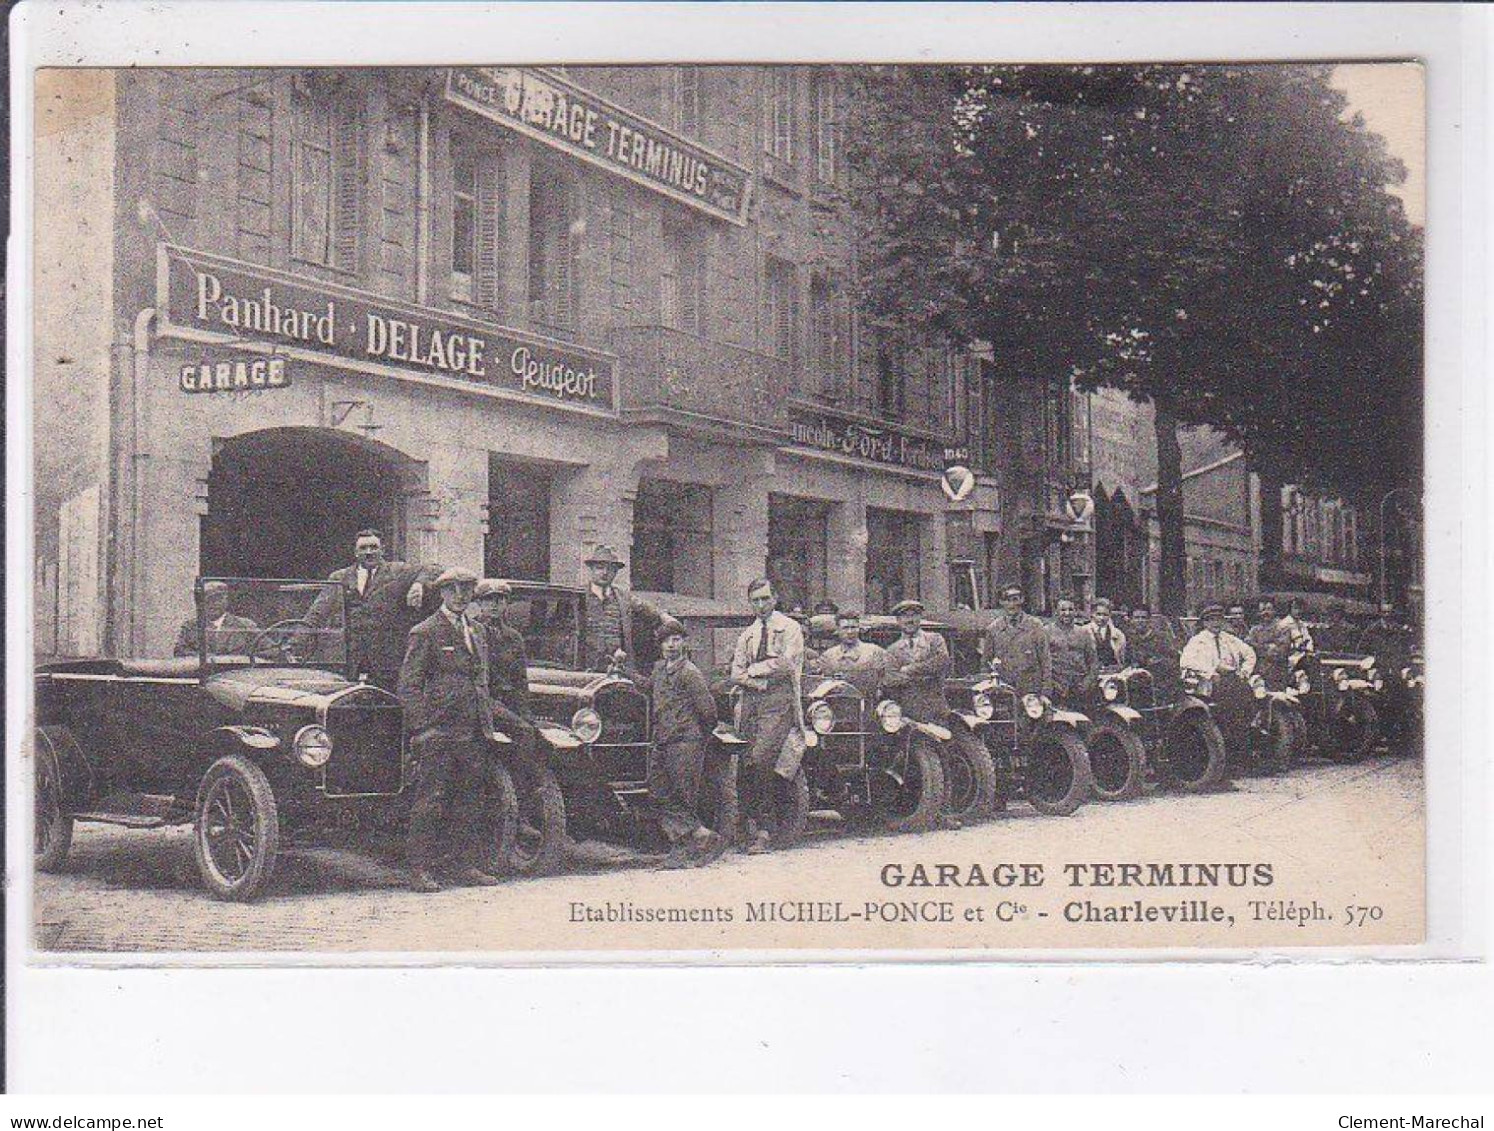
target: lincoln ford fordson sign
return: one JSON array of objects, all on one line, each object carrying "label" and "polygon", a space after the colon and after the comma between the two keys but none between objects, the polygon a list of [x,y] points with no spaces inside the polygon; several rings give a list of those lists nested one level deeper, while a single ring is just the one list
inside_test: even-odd
[{"label": "lincoln ford fordson sign", "polygon": [[162,333],[171,336],[225,335],[228,340],[263,343],[285,353],[316,357],[350,368],[370,368],[439,377],[515,393],[531,398],[612,411],[615,407],[615,357],[427,308],[404,305],[362,292],[173,246],[161,247],[157,303],[163,317]]},{"label": "lincoln ford fordson sign", "polygon": [[689,140],[672,133],[554,75],[530,68],[506,67],[458,67],[448,73],[447,100],[509,128],[722,219],[745,225],[751,178],[746,169]]},{"label": "lincoln ford fordson sign", "polygon": [[856,459],[938,474],[945,470],[945,447],[932,439],[900,431],[884,425],[877,425],[823,412],[794,409],[790,421],[790,437],[793,444]]}]

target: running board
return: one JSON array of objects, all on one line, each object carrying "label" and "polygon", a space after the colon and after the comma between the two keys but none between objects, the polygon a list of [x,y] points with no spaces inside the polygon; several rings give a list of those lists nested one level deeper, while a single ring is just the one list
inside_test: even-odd
[{"label": "running board", "polygon": [[75,820],[107,823],[135,829],[154,828],[176,823],[185,823],[191,820],[190,813],[181,809],[171,796],[122,793],[115,793],[101,799],[97,809],[71,814]]}]

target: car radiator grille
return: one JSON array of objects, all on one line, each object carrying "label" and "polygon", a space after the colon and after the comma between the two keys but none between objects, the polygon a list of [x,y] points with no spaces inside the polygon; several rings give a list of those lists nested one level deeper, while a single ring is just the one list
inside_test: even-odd
[{"label": "car radiator grille", "polygon": [[610,782],[622,784],[641,785],[646,778],[648,752],[650,743],[649,699],[634,687],[620,685],[601,689],[595,696],[592,705],[602,721],[601,735],[592,746],[593,754]]},{"label": "car radiator grille", "polygon": [[355,701],[334,703],[328,710],[328,728],[333,744],[332,756],[325,768],[325,790],[330,795],[392,794],[399,792],[402,784],[403,745],[403,712],[396,702],[361,702]]}]

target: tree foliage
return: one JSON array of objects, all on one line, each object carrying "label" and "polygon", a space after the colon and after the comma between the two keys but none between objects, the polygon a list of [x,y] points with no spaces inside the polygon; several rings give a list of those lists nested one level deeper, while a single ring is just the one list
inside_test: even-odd
[{"label": "tree foliage", "polygon": [[1102,66],[897,67],[857,69],[847,137],[862,248],[861,303],[886,332],[940,332],[960,341],[989,341],[1008,370],[1034,379],[1069,373],[1082,388],[1112,387],[1167,408],[1181,423],[1216,425],[1282,480],[1305,481],[1361,500],[1419,478],[1421,451],[1421,237],[1388,189],[1405,172],[1330,83],[1330,66]]}]

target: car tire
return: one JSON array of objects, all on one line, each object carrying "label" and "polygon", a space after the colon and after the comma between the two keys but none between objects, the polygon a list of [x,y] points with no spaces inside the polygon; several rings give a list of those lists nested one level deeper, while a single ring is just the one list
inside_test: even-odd
[{"label": "car tire", "polygon": [[945,784],[940,754],[932,740],[920,734],[914,734],[910,738],[906,773],[901,784],[888,773],[874,771],[871,789],[871,806],[883,829],[890,833],[920,832],[937,828],[941,823],[945,794]]},{"label": "car tire", "polygon": [[771,847],[775,850],[791,847],[801,840],[807,830],[810,810],[810,792],[806,773],[802,766],[790,782],[780,778],[774,781],[773,818],[768,829]]},{"label": "car tire", "polygon": [[491,818],[495,827],[496,861],[500,874],[514,876],[541,876],[555,874],[566,865],[568,843],[566,806],[559,782],[548,768],[541,767],[515,775],[504,769],[510,783],[506,792],[500,783]]},{"label": "car tire", "polygon": [[35,731],[34,830],[34,867],[38,872],[53,873],[64,870],[73,834],[73,820],[67,809],[65,784],[62,774],[62,747],[74,741],[64,727],[44,726]]},{"label": "car tire", "polygon": [[1132,800],[1142,795],[1146,779],[1146,751],[1141,738],[1126,724],[1114,718],[1102,717],[1087,730],[1085,741],[1093,782],[1094,797],[1100,801],[1111,802]]},{"label": "car tire", "polygon": [[951,740],[940,744],[941,768],[943,772],[945,795],[943,814],[965,823],[987,820],[995,813],[996,795],[996,771],[989,752],[977,737],[965,730],[956,729]]},{"label": "car tire", "polygon": [[1336,712],[1329,725],[1329,739],[1325,753],[1333,761],[1346,764],[1360,762],[1374,752],[1379,739],[1380,726],[1378,713],[1374,705],[1366,699],[1360,698],[1354,703],[1352,716],[1342,710]]},{"label": "car tire", "polygon": [[1294,727],[1286,711],[1273,710],[1268,731],[1264,734],[1252,726],[1249,734],[1254,767],[1259,773],[1269,776],[1275,776],[1288,770],[1295,764],[1297,755]]},{"label": "car tire", "polygon": [[1087,749],[1077,733],[1064,725],[1043,726],[1030,740],[1026,787],[1026,795],[1033,808],[1040,814],[1054,816],[1070,816],[1091,797],[1093,785]]},{"label": "car tire", "polygon": [[1164,786],[1186,793],[1204,793],[1218,788],[1226,779],[1228,760],[1224,737],[1218,727],[1208,715],[1196,711],[1182,715],[1170,725],[1164,735],[1159,775]]},{"label": "car tire", "polygon": [[259,765],[236,753],[217,759],[204,774],[197,795],[193,842],[197,865],[207,888],[216,898],[232,901],[248,901],[260,896],[272,877],[278,857],[281,830],[277,804],[270,782]]}]

